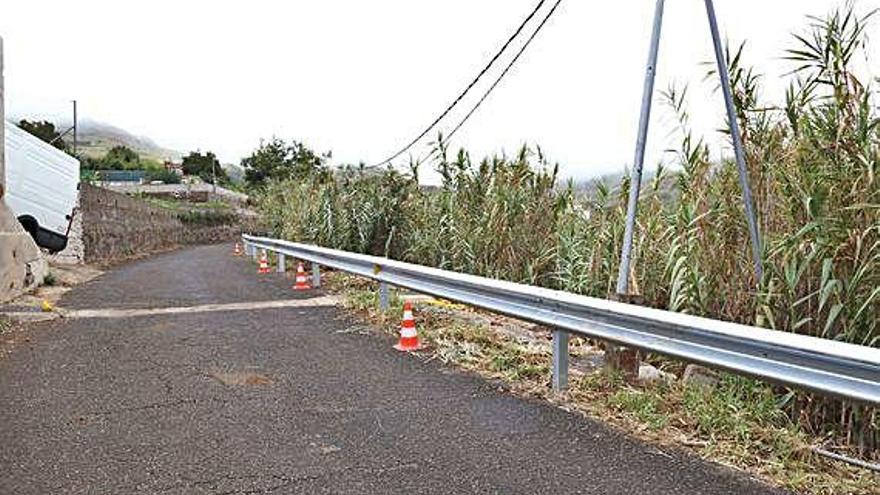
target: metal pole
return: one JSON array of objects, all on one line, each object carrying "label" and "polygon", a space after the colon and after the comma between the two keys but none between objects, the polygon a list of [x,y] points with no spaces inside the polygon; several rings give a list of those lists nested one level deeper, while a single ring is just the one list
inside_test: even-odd
[{"label": "metal pole", "polygon": [[554,391],[559,392],[566,390],[568,388],[569,376],[569,344],[570,336],[568,332],[558,329],[554,329],[552,336],[552,387]]},{"label": "metal pole", "polygon": [[713,1],[705,0],[707,15],[713,42],[719,75],[727,112],[737,168],[743,196],[743,200],[751,242],[756,284],[760,284],[763,274],[761,254],[762,250],[756,215],[744,156],[742,140],[732,94],[727,63],[722,48]]},{"label": "metal pole", "polygon": [[312,262],[312,288],[320,288],[321,285],[320,266],[319,264]]},{"label": "metal pole", "polygon": [[77,105],[77,100],[72,100],[73,106],[73,155],[77,157],[78,133],[78,128]]},{"label": "metal pole", "polygon": [[282,273],[286,271],[286,263],[285,254],[278,251],[277,256],[277,272]]},{"label": "metal pole", "polygon": [[633,240],[642,175],[646,143],[651,111],[654,85],[662,25],[664,6],[664,0],[657,0],[655,8],[653,26],[648,60],[645,76],[638,131],[628,202],[624,236],[616,292],[621,295],[627,295],[629,291],[629,278]]},{"label": "metal pole", "polygon": [[390,297],[388,284],[384,282],[380,282],[379,287],[379,304],[381,312],[385,312],[389,309],[390,303]]},{"label": "metal pole", "polygon": [[5,121],[4,88],[3,59],[3,40],[0,36],[0,201],[4,197],[5,191]]}]

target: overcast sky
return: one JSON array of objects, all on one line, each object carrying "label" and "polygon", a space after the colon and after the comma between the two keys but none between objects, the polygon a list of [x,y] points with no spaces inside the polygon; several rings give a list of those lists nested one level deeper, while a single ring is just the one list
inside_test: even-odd
[{"label": "overcast sky", "polygon": [[[111,123],[176,150],[213,150],[226,162],[237,162],[266,137],[296,138],[319,150],[333,150],[334,162],[378,162],[414,136],[464,87],[531,9],[537,0],[421,0],[203,1],[159,0],[141,1],[95,0],[61,1],[3,0],[0,10],[0,34],[5,38],[7,107],[9,114],[35,116],[66,114],[71,98],[79,100],[81,117]],[[622,170],[632,159],[654,0],[593,2],[566,0],[514,69],[454,140],[453,147],[466,146],[476,155],[515,149],[523,143],[538,143],[568,176],[587,177]],[[765,75],[766,96],[776,99],[792,66],[779,58],[791,42],[790,33],[804,29],[807,14],[821,15],[844,2],[840,0],[715,0],[722,34],[734,41],[748,40],[746,59]],[[712,91],[715,81],[703,82],[704,62],[713,60],[703,1],[697,0],[667,1],[657,89],[664,89],[673,81],[690,84],[690,108],[699,131],[710,134],[723,123],[723,103]],[[668,109],[655,103],[647,163],[653,166],[673,142]],[[862,13],[880,6],[880,0],[861,0],[856,4]],[[880,61],[879,39],[870,58]],[[415,153],[427,152],[427,145],[414,148]],[[879,33],[876,21],[870,32]]]}]

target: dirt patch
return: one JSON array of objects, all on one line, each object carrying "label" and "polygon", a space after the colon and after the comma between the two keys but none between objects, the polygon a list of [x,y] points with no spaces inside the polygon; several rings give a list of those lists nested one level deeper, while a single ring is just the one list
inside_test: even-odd
[{"label": "dirt patch", "polygon": [[266,375],[254,372],[246,371],[218,370],[213,370],[208,373],[210,377],[227,386],[259,386],[272,384],[274,382]]}]

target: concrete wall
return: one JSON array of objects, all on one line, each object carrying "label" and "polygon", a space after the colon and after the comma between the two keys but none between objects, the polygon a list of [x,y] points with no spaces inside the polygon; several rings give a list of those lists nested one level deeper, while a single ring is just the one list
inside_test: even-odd
[{"label": "concrete wall", "polygon": [[28,233],[24,231],[14,214],[7,208],[3,199],[5,188],[5,120],[3,58],[3,41],[0,37],[0,303],[9,300],[31,289],[41,283],[48,270],[48,263],[43,259],[42,254]]},{"label": "concrete wall", "polygon": [[15,216],[6,206],[4,202],[0,199],[0,302],[12,299],[34,288],[42,282],[48,270],[48,264],[30,235],[23,229]]},{"label": "concrete wall", "polygon": [[168,250],[181,245],[210,243],[228,240],[240,235],[243,227],[239,221],[233,224],[213,225],[182,221],[177,212],[154,206],[143,200],[84,183],[80,191],[80,208],[83,254],[83,261],[87,263],[108,263],[141,256],[155,252]]},{"label": "concrete wall", "polygon": [[5,117],[5,100],[4,89],[5,85],[4,74],[3,43],[2,37],[0,37],[0,144],[4,144],[0,148],[0,201],[4,197],[6,180],[5,179],[5,126],[6,122]]}]

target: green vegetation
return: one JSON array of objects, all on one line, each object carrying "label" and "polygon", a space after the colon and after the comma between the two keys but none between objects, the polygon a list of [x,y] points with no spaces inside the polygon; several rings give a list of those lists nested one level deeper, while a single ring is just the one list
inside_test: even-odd
[{"label": "green vegetation", "polygon": [[[880,346],[880,188],[876,179],[880,158],[880,119],[874,90],[852,66],[864,53],[866,17],[858,17],[848,8],[814,19],[786,53],[796,69],[783,103],[762,101],[759,74],[746,66],[743,46],[727,56],[764,243],[765,277],[754,281],[736,170],[730,161],[712,162],[707,145],[690,130],[686,88],[670,87],[663,95],[669,109],[678,119],[680,140],[673,171],[658,169],[640,206],[639,227],[636,234],[631,285],[650,306],[875,347]],[[514,156],[497,156],[474,162],[464,150],[451,157],[441,148],[438,169],[444,179],[438,190],[420,188],[416,172],[351,168],[331,172],[319,161],[293,179],[268,182],[260,204],[276,235],[327,246],[602,297],[614,293],[625,211],[626,177],[616,190],[599,183],[591,196],[580,197],[557,183],[556,171],[539,151],[524,149]],[[853,444],[865,454],[880,454],[880,417],[875,409],[862,409],[841,401],[743,381],[743,399],[768,402],[812,435]],[[636,408],[648,420],[659,408],[646,399],[620,396],[615,404],[626,409]],[[728,405],[738,396],[720,397]],[[518,357],[506,356],[498,366]]]},{"label": "green vegetation", "polygon": [[213,152],[209,151],[203,154],[199,151],[192,151],[182,159],[182,170],[185,175],[197,176],[205,182],[213,184],[216,175],[217,184],[226,184],[230,182],[229,178],[216,157]]},{"label": "green vegetation", "polygon": [[[98,176],[93,175],[94,171],[111,170],[144,171],[144,178],[147,182],[156,181],[161,181],[167,184],[176,184],[181,182],[181,177],[172,170],[167,169],[164,164],[152,159],[141,157],[137,152],[123,145],[116,145],[100,157],[83,156],[81,160],[82,166],[82,179],[89,181],[97,180]],[[206,182],[212,183],[216,172],[218,184],[229,184],[229,178],[214,154],[210,152],[202,153],[198,151],[193,151],[183,158],[182,167],[184,175],[197,176]]]},{"label": "green vegetation", "polygon": [[145,170],[144,180],[147,182],[160,181],[166,184],[176,184],[181,182],[181,178],[177,173],[172,170],[165,169],[164,167],[158,168],[150,167]]},{"label": "green vegetation", "polygon": [[[100,158],[107,154],[111,149],[117,146],[124,146],[136,152],[141,158],[164,164],[165,160],[179,161],[179,152],[162,148],[148,138],[133,135],[125,130],[103,123],[87,119],[81,119],[78,126],[78,154],[82,157]],[[71,143],[70,139],[68,139],[68,147]],[[69,134],[67,138],[72,138]]]},{"label": "green vegetation", "polygon": [[289,145],[279,138],[274,138],[262,144],[249,156],[242,160],[241,166],[244,170],[245,182],[251,186],[260,186],[271,180],[278,180],[291,179],[308,176],[322,169],[326,160],[330,158],[332,154],[317,155],[302,143],[294,141]]},{"label": "green vegetation", "polygon": [[220,201],[212,201],[196,203],[172,199],[159,198],[142,195],[141,198],[153,205],[173,212],[182,223],[198,226],[235,225],[241,220],[235,209],[228,204]]},{"label": "green vegetation", "polygon": [[100,171],[105,170],[144,171],[144,180],[149,181],[160,180],[166,183],[180,183],[180,177],[172,171],[165,168],[164,164],[148,158],[143,158],[135,151],[125,146],[116,145],[99,158],[88,156],[81,157],[81,180],[90,182],[100,179]]},{"label": "green vegetation", "polygon": [[61,133],[56,128],[54,124],[48,121],[30,121],[22,118],[18,125],[21,129],[31,134],[47,143],[51,144],[58,149],[67,152],[67,145],[61,137]]},{"label": "green vegetation", "polygon": [[185,224],[193,224],[199,226],[206,226],[229,225],[235,224],[238,220],[238,216],[235,212],[227,210],[207,209],[192,209],[194,210],[182,211],[177,214],[179,220]]},{"label": "green vegetation", "polygon": [[109,149],[105,154],[98,158],[86,156],[81,159],[81,164],[83,169],[92,170],[142,170],[140,158],[138,154],[129,148],[120,145]]}]

